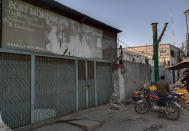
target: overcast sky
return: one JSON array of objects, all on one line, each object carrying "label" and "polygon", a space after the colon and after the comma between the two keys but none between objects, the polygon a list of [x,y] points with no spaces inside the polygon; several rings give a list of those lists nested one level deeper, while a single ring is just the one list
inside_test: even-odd
[{"label": "overcast sky", "polygon": [[119,34],[119,39],[131,46],[151,44],[152,42],[152,35],[151,22],[158,22],[158,30],[160,35],[162,29],[165,22],[170,22],[161,43],[173,43],[172,27],[171,22],[171,14],[173,14],[174,28],[175,36],[175,40],[176,46],[180,46],[181,42],[185,41],[186,33],[186,24],[185,20],[184,11],[189,8],[189,0],[56,0],[67,6],[78,11],[112,26],[122,30],[122,33]]}]

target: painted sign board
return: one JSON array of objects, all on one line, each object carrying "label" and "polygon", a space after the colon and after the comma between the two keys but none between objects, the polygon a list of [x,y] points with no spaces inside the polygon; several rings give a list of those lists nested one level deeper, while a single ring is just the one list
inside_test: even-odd
[{"label": "painted sign board", "polygon": [[44,9],[35,6],[19,0],[3,0],[3,4],[2,35],[2,48],[9,48],[16,49],[33,51],[38,52],[44,52],[62,55],[67,55],[80,57],[97,58],[102,58],[103,53],[102,48],[102,38],[103,32],[100,30],[84,24],[82,24],[73,20]]}]

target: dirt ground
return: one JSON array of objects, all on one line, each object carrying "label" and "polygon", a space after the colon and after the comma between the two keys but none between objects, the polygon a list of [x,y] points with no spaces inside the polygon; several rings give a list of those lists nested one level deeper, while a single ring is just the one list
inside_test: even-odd
[{"label": "dirt ground", "polygon": [[144,114],[137,114],[134,110],[134,106],[132,105],[127,107],[126,108],[126,109],[117,114],[110,119],[108,119],[105,123],[95,130],[96,131],[189,131],[189,115],[185,110],[182,114],[179,120],[175,121],[167,120],[164,116],[160,116],[158,112],[151,112]]},{"label": "dirt ground", "polygon": [[181,117],[176,121],[167,120],[164,116],[159,116],[159,112],[149,112],[145,114],[137,114],[134,110],[134,105],[121,106],[121,110],[114,110],[110,109],[110,107],[106,105],[106,106],[95,107],[66,116],[60,118],[57,122],[50,125],[30,130],[31,131],[189,131],[189,111],[185,109],[182,113]]}]

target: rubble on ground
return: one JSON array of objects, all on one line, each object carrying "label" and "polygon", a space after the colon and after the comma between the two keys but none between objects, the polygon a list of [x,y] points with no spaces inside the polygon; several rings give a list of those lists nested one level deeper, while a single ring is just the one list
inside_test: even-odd
[{"label": "rubble on ground", "polygon": [[121,105],[121,103],[119,99],[117,94],[115,93],[113,93],[112,96],[111,95],[108,103],[113,103],[114,104]]},{"label": "rubble on ground", "polygon": [[111,103],[110,105],[110,109],[116,110],[120,110],[120,106],[116,104]]},{"label": "rubble on ground", "polygon": [[120,106],[121,104],[121,103],[119,99],[117,94],[115,93],[113,93],[108,102],[108,104],[109,104],[111,109],[116,110],[120,110],[119,104]]}]

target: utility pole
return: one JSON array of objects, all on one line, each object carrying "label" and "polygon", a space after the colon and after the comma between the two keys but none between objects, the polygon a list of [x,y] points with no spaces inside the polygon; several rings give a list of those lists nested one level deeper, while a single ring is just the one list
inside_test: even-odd
[{"label": "utility pole", "polygon": [[152,23],[153,38],[153,49],[154,55],[153,53],[154,67],[154,74],[155,82],[159,81],[159,68],[158,53],[158,40],[157,25],[159,23]]},{"label": "utility pole", "polygon": [[175,38],[174,25],[174,21],[173,16],[174,18],[173,13],[173,12],[172,10],[171,17],[171,24],[172,30],[173,42],[174,47],[175,45]]},{"label": "utility pole", "polygon": [[189,33],[186,34],[186,38],[187,50],[187,57],[189,57]]},{"label": "utility pole", "polygon": [[187,49],[187,56],[189,56],[189,9],[184,12],[185,13],[186,23],[187,30],[186,39],[186,43],[187,47],[186,45]]},{"label": "utility pole", "polygon": [[159,81],[159,65],[158,50],[159,44],[164,34],[164,33],[166,30],[168,23],[165,23],[164,27],[158,39],[157,24],[159,23],[152,23],[153,38],[153,50],[154,54],[153,52],[154,67],[154,74],[155,82]]}]

